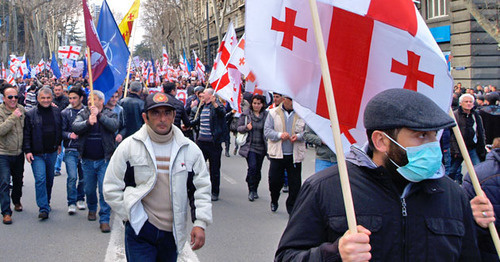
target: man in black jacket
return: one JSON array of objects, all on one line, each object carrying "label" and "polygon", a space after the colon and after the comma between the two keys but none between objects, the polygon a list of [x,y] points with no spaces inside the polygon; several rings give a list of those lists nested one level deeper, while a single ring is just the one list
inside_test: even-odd
[{"label": "man in black jacket", "polygon": [[367,130],[368,142],[362,148],[352,146],[347,165],[357,222],[357,233],[348,231],[338,170],[337,166],[330,167],[312,176],[303,184],[286,229],[282,237],[275,257],[275,261],[467,261],[480,261],[476,238],[475,224],[468,199],[463,190],[445,175],[441,162],[442,155],[437,138],[437,130],[454,126],[455,122],[431,100],[427,97],[414,91],[403,89],[390,89],[378,94],[368,102],[364,114],[364,125]]},{"label": "man in black jacket", "polygon": [[144,122],[142,117],[142,113],[144,108],[144,101],[140,97],[142,86],[140,82],[135,81],[130,84],[130,91],[128,96],[124,98],[120,101],[120,105],[123,107],[124,119],[126,119],[125,126],[126,131],[123,139],[133,134],[143,126]]},{"label": "man in black jacket", "polygon": [[189,127],[190,125],[190,121],[188,116],[184,107],[184,104],[175,97],[177,92],[177,89],[175,83],[169,82],[163,84],[163,89],[165,94],[167,94],[169,102],[170,103],[175,106],[175,109],[176,113],[174,121],[174,125],[181,129],[181,120],[185,127]]},{"label": "man in black jacket", "polygon": [[54,176],[54,170],[57,154],[61,152],[62,130],[62,120],[60,110],[56,107],[52,107],[53,93],[49,88],[44,87],[39,90],[37,98],[38,105],[26,113],[24,129],[23,150],[26,155],[26,159],[31,165],[35,179],[36,201],[39,208],[39,214],[38,218],[42,220],[48,219],[51,210],[50,205],[51,194]]},{"label": "man in black jacket", "polygon": [[[88,213],[88,221],[95,221],[98,201],[96,193],[97,187],[99,190],[99,207],[100,205],[99,216],[100,228],[103,233],[110,233],[110,228],[109,224],[111,209],[104,199],[102,189],[102,185],[106,169],[110,159],[116,147],[115,137],[115,133],[118,129],[119,123],[117,115],[110,109],[104,106],[105,97],[101,91],[93,90],[93,96],[89,97],[89,106],[79,112],[72,126],[73,130],[79,137],[79,151],[82,158],[82,167],[84,175],[85,193],[87,197]],[[93,99],[94,105],[91,104]]]},{"label": "man in black jacket", "polygon": [[216,97],[212,88],[208,88],[204,90],[200,99],[202,101],[197,118],[193,120],[192,125],[199,125],[199,135],[197,140],[197,144],[202,151],[204,156],[210,163],[210,175],[212,187],[212,195],[211,197],[212,201],[217,201],[219,196],[221,156],[222,150],[222,146],[221,146],[225,124],[225,114],[226,112],[223,105],[218,102]]}]

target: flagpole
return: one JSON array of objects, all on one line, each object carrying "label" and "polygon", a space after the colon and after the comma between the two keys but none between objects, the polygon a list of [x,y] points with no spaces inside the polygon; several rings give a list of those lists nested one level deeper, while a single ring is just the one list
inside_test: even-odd
[{"label": "flagpole", "polygon": [[341,185],[349,230],[353,233],[357,233],[357,225],[349,180],[346,162],[343,147],[342,148],[341,134],[339,124],[338,117],[332,85],[330,73],[323,37],[318,11],[316,0],[309,0],[313,23],[319,58],[320,60],[324,87],[326,95],[331,124],[334,140],[340,176]]},{"label": "flagpole", "polygon": [[[485,196],[484,192],[483,192],[469,154],[464,140],[461,134],[460,129],[457,122],[457,125],[452,128],[454,134],[460,149],[461,154],[464,160],[467,167],[470,178],[475,192],[477,196]],[[489,230],[499,258],[500,258],[500,242],[498,233],[495,226],[494,222],[490,222],[488,225]],[[453,119],[456,123],[456,119],[452,109],[450,107],[449,114]]]},{"label": "flagpole", "polygon": [[[134,47],[133,46],[133,37],[135,34],[135,30],[136,32],[137,25],[133,25],[133,27],[129,41],[129,48],[130,54],[127,71],[126,83],[125,84],[124,97],[127,97],[129,82],[130,75],[131,63],[133,59],[133,47],[131,50],[130,46]],[[135,18],[138,19],[138,18],[139,17]]]},{"label": "flagpole", "polygon": [[95,106],[94,102],[93,93],[93,84],[92,69],[90,48],[87,45],[87,65],[89,77],[90,95],[91,106]]}]

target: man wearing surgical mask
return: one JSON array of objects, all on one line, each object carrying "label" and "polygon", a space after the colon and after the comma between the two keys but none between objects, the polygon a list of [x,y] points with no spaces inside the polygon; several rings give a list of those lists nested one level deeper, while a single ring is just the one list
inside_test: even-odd
[{"label": "man wearing surgical mask", "polygon": [[357,223],[357,233],[348,231],[338,169],[335,165],[312,176],[304,183],[276,253],[276,261],[467,261],[479,260],[474,218],[469,201],[463,190],[444,174],[444,169],[441,163],[442,156],[437,135],[439,130],[454,126],[455,122],[429,98],[419,93],[403,89],[390,89],[376,95],[367,104],[364,113],[364,125],[367,130],[368,141],[363,147],[353,146],[346,159]]}]

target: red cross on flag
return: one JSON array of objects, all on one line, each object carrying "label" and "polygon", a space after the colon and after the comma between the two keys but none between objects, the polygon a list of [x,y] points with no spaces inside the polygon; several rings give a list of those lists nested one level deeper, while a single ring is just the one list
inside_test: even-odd
[{"label": "red cross on flag", "polygon": [[229,77],[226,68],[228,64],[231,54],[237,45],[237,38],[232,21],[228,27],[227,31],[220,45],[219,50],[214,63],[209,79],[210,83],[214,89],[219,89],[229,84]]},{"label": "red cross on flag", "polygon": [[78,60],[79,56],[80,56],[81,48],[80,46],[60,46],[58,50],[58,58],[62,59],[66,58],[64,59]]},{"label": "red cross on flag", "polygon": [[[421,16],[411,0],[318,0],[318,8],[325,44],[344,148],[348,149],[352,143],[362,144],[367,140],[363,122],[363,112],[368,101],[378,93],[390,88],[404,88],[420,92],[429,97],[447,112],[451,103],[452,91],[452,81],[445,58]],[[308,1],[295,0],[279,1],[254,0],[247,2],[246,45],[247,62],[259,81],[259,88],[285,94],[293,98],[297,105],[293,107],[329,146],[334,149],[326,100],[317,50],[311,13]]]},{"label": "red cross on flag", "polygon": [[204,65],[198,57],[195,51],[193,49],[193,53],[195,58],[195,70],[198,76],[198,79],[203,82],[205,82],[205,67]]},{"label": "red cross on flag", "polygon": [[6,79],[7,77],[6,70],[3,62],[2,61],[1,75],[1,79]]},{"label": "red cross on flag", "polygon": [[163,46],[162,55],[162,61],[164,66],[167,65],[168,67],[169,61],[169,57],[165,46]]}]

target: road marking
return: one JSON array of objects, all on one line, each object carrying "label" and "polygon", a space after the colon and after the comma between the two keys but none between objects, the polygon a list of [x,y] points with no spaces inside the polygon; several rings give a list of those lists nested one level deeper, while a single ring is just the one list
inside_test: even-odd
[{"label": "road marking", "polygon": [[229,183],[233,185],[236,185],[237,183],[237,181],[233,179],[232,178],[227,176],[223,176],[224,179]]}]

